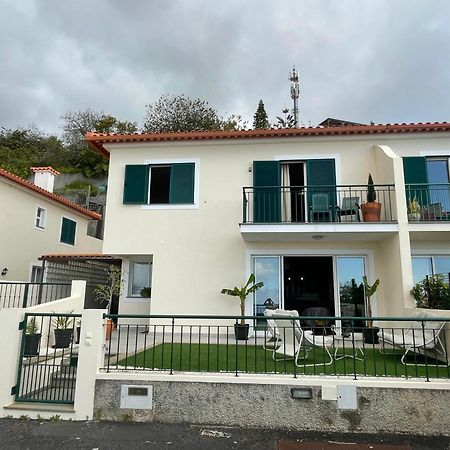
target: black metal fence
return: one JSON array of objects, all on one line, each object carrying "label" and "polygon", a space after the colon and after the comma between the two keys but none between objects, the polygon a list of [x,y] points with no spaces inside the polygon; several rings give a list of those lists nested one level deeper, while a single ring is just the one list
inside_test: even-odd
[{"label": "black metal fence", "polygon": [[407,184],[406,189],[408,213],[408,218],[409,222],[422,221],[446,221],[450,220],[450,184]]},{"label": "black metal fence", "polygon": [[[355,379],[359,377],[389,377],[412,378],[450,378],[449,354],[446,341],[450,319],[408,318],[299,317],[285,314],[290,312],[275,310],[274,316],[265,316],[266,327],[260,330],[262,317],[246,316],[246,326],[240,326],[240,318],[233,316],[139,316],[107,315],[108,319],[118,319],[117,329],[113,331],[107,344],[104,371],[141,371],[186,372],[229,373],[237,376],[242,373],[289,375],[295,377],[303,375],[350,376]],[[375,320],[384,326],[376,328],[367,326],[367,320]],[[253,327],[257,320],[259,330],[255,331]]]},{"label": "black metal fence", "polygon": [[74,403],[74,399],[78,358],[78,346],[81,329],[81,315],[64,313],[37,313],[33,314],[25,314],[25,319],[21,324],[22,334],[17,382],[13,389],[16,401],[69,404]]},{"label": "black metal fence", "polygon": [[375,185],[373,191],[374,196],[370,199],[375,210],[371,216],[365,213],[368,197],[367,185],[325,185],[323,186],[283,186],[243,187],[243,223],[300,223],[331,222],[335,223],[348,222],[396,222],[396,215],[394,189],[394,185]]},{"label": "black metal fence", "polygon": [[7,308],[22,308],[33,306],[44,303],[65,298],[70,296],[71,288],[71,283],[42,283],[20,282],[4,282],[0,281],[0,309]]}]

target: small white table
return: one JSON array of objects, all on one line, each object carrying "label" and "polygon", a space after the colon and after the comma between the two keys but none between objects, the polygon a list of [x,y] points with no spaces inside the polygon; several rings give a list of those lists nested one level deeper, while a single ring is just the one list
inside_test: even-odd
[{"label": "small white table", "polygon": [[[335,343],[334,358],[335,360],[339,360],[347,357],[361,361],[365,360],[365,355],[363,350],[363,346],[364,338],[362,333],[350,333],[349,337],[341,334],[336,334],[333,338]],[[345,349],[351,349],[355,352],[352,354],[345,353]],[[341,348],[343,351],[342,353],[338,353]],[[358,356],[358,352],[359,352],[361,356]]]}]

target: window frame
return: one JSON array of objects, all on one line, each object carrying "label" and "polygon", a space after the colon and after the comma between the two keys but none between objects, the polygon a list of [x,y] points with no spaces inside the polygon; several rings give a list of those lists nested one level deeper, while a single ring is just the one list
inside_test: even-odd
[{"label": "window frame", "polygon": [[[62,216],[61,219],[60,234],[59,239],[59,243],[63,245],[68,245],[66,246],[74,247],[76,244],[76,240],[77,228],[78,222],[75,220],[65,216]],[[75,223],[75,227],[73,239],[73,243],[63,241],[62,238],[62,233],[63,229],[64,219],[65,219],[71,222]]]},{"label": "window frame", "polygon": [[447,253],[415,253],[411,255],[411,264],[413,279],[412,278],[413,284],[414,287],[418,282],[420,282],[423,280],[414,281],[414,271],[412,266],[413,264],[413,260],[416,258],[427,258],[431,263],[431,269],[432,273],[428,276],[433,276],[441,272],[436,272],[436,267],[435,258],[449,258],[450,260],[450,252],[447,251]]},{"label": "window frame", "polygon": [[151,296],[150,298],[145,297],[141,297],[139,293],[137,294],[133,294],[132,291],[134,275],[134,264],[146,264],[148,267],[148,285],[144,287],[152,287],[153,263],[153,261],[138,259],[131,259],[129,262],[129,271],[127,291],[127,298],[136,300],[137,299],[144,301],[151,300]]},{"label": "window frame", "polygon": [[[173,159],[151,160],[144,160],[143,164],[149,165],[149,180],[147,204],[141,205],[141,210],[165,210],[169,209],[178,210],[199,209],[199,191],[200,183],[199,185],[200,171],[200,162],[199,158],[184,158],[182,159]],[[169,166],[178,163],[194,163],[194,202],[187,204],[150,204],[151,176],[151,166]]]},{"label": "window frame", "polygon": [[[39,205],[36,207],[36,211],[34,219],[34,228],[39,230],[41,231],[45,230],[46,226],[47,218],[47,209]],[[44,213],[39,216],[39,211],[41,211]]]}]

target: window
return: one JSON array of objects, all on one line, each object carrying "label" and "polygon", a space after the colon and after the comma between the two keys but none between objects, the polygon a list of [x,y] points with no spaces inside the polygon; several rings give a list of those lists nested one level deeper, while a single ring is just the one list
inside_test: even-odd
[{"label": "window", "polygon": [[70,245],[74,245],[75,243],[76,227],[76,222],[72,220],[65,217],[63,217],[62,220],[60,240],[61,243],[69,244]]},{"label": "window", "polygon": [[130,264],[129,292],[129,296],[136,297],[140,297],[142,288],[151,287],[152,262],[132,261]]},{"label": "window", "polygon": [[33,265],[30,280],[31,282],[38,283],[42,282],[43,270],[42,266],[39,266]]},{"label": "window", "polygon": [[45,227],[46,211],[44,208],[38,207],[37,207],[35,223],[35,227],[42,229],[46,228]]},{"label": "window", "polygon": [[412,256],[413,282],[415,284],[423,280],[427,276],[433,275],[440,274],[444,275],[446,281],[448,282],[450,278],[450,256],[447,255],[443,256]]},{"label": "window", "polygon": [[125,172],[123,202],[124,204],[177,205],[195,204],[195,179],[196,165],[193,161],[184,163],[159,164],[141,165],[129,165],[125,166]]}]

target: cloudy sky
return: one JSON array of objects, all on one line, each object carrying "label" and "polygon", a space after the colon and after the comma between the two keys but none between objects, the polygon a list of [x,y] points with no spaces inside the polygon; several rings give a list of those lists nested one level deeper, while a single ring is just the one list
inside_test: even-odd
[{"label": "cloudy sky", "polygon": [[272,122],[285,106],[291,107],[288,76],[293,64],[300,70],[300,119],[304,125],[315,125],[326,117],[336,117],[354,121],[383,123],[450,120],[450,2],[445,0],[287,0],[278,2],[265,0],[77,0],[0,0],[0,126],[11,128],[33,125],[52,133],[59,133],[62,113],[90,108],[142,124],[146,104],[153,102],[163,93],[181,94],[206,100],[222,115],[240,114],[251,122],[259,99],[263,99]]}]

